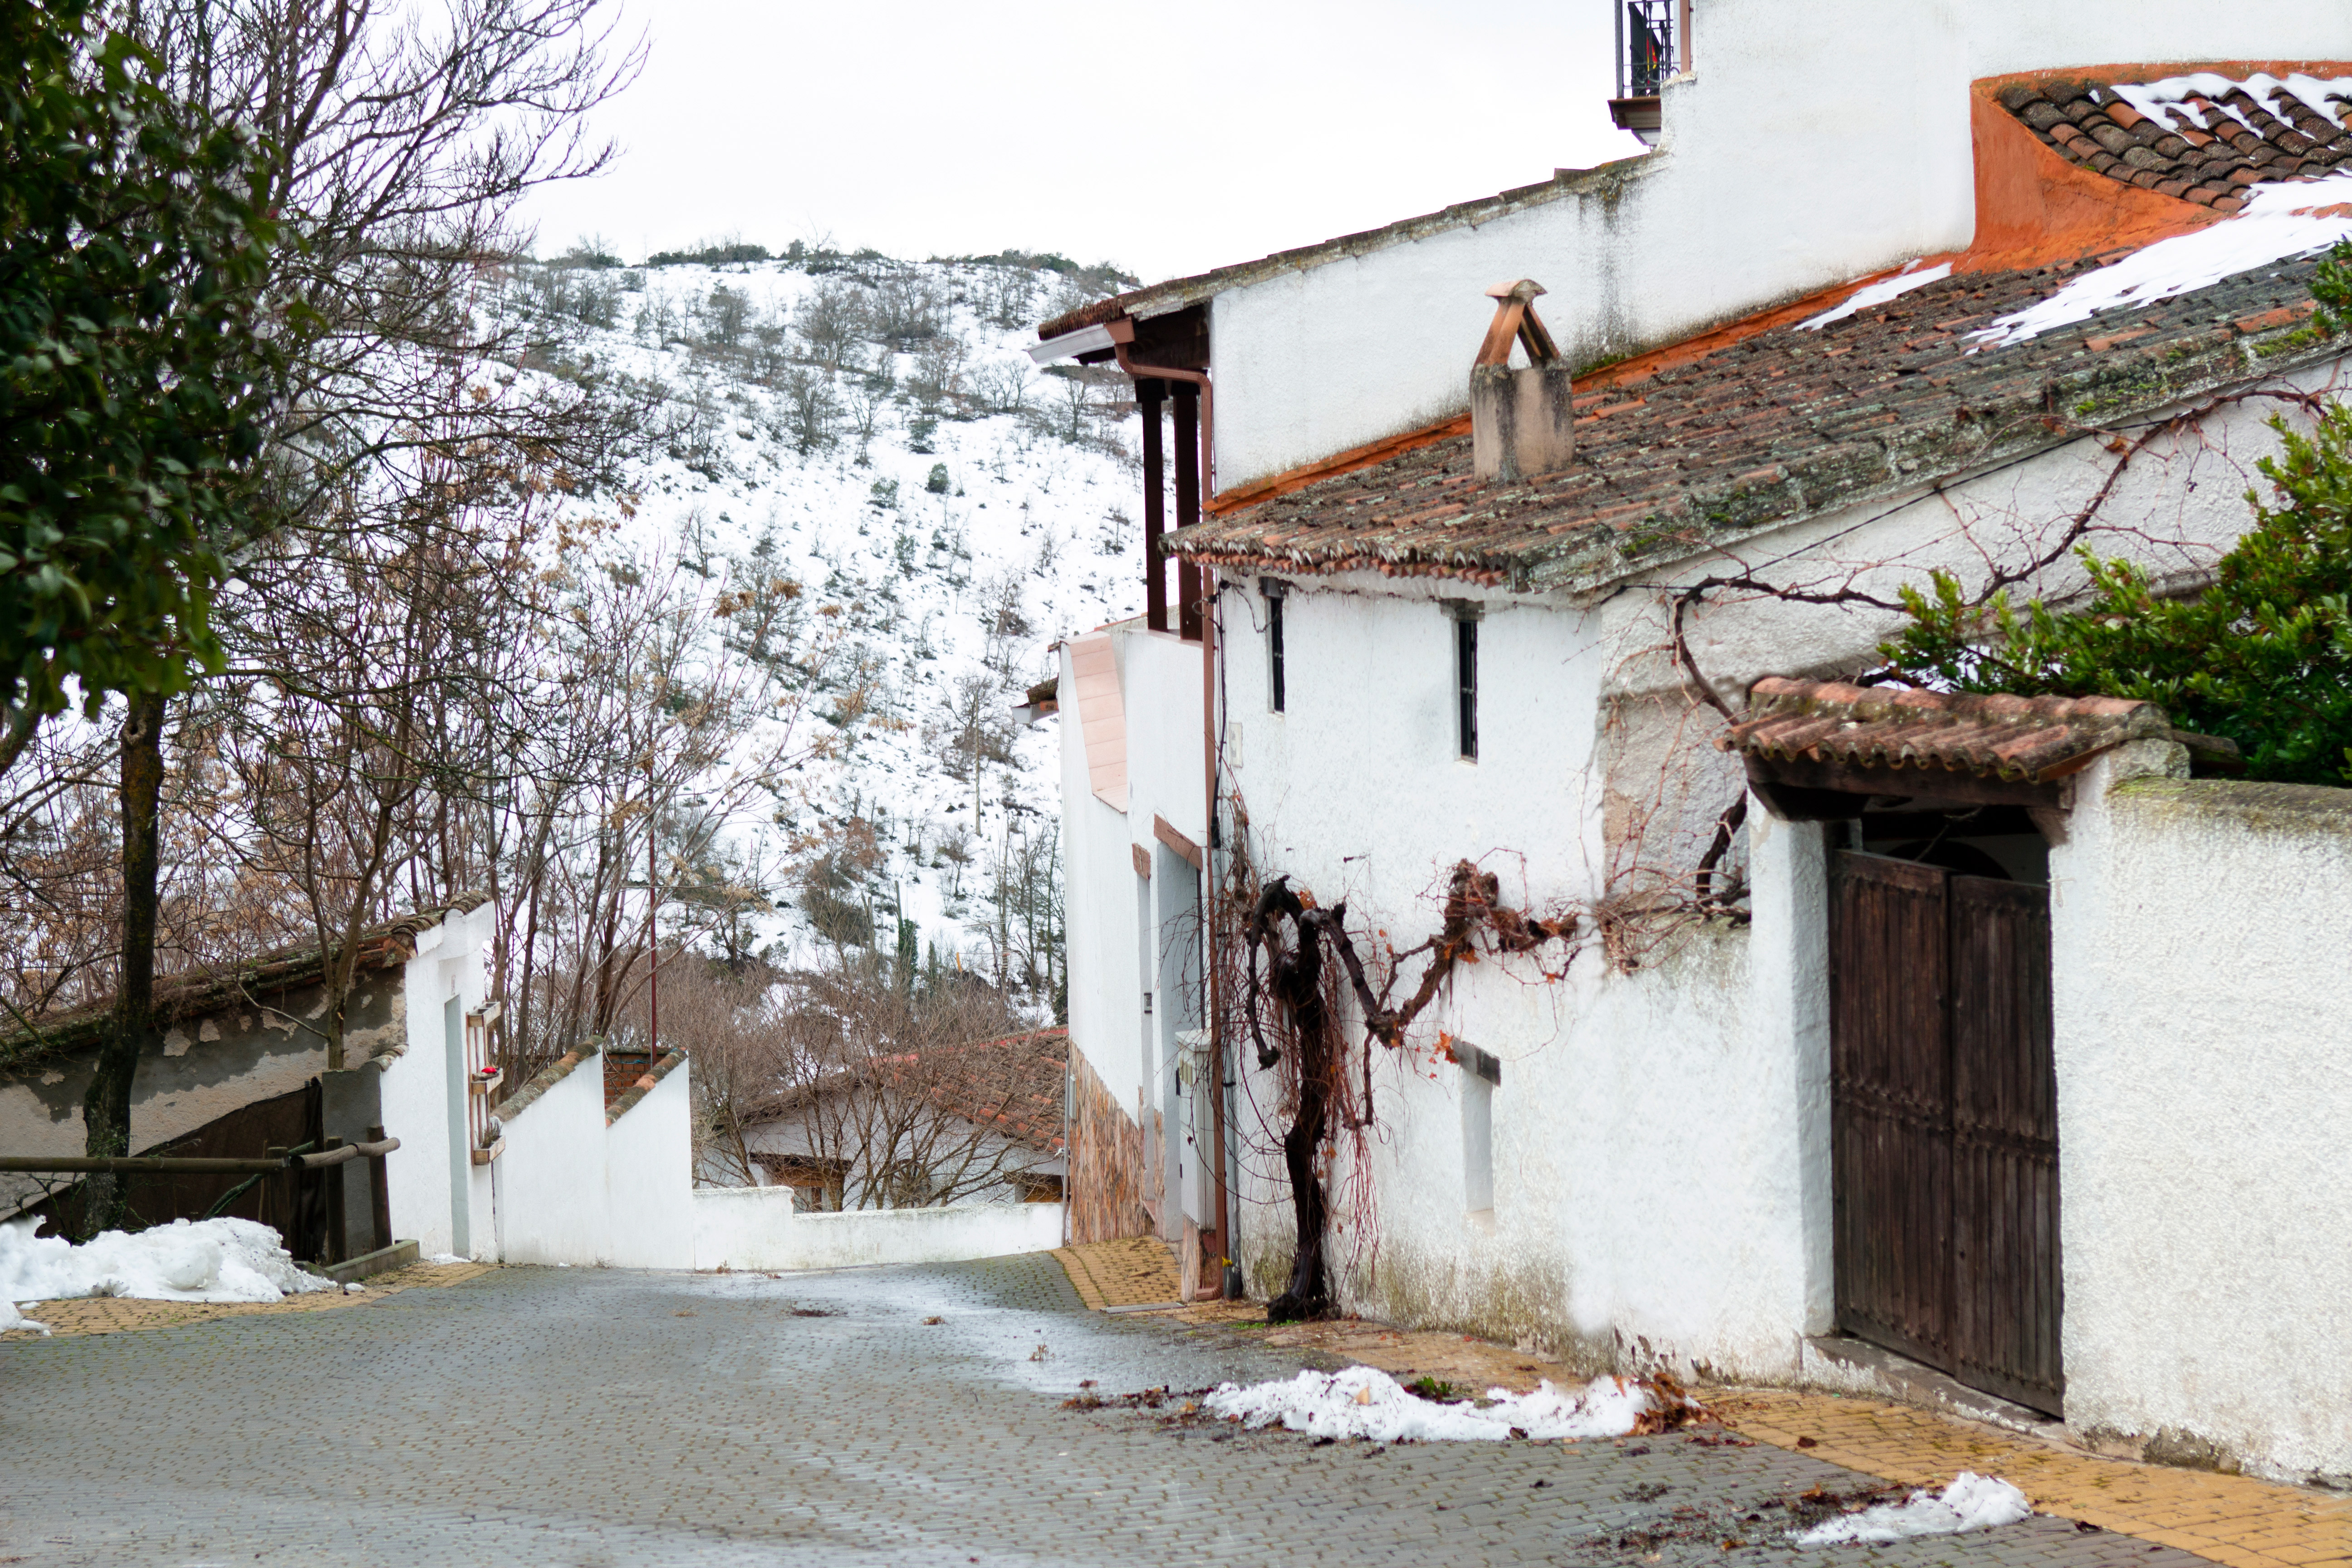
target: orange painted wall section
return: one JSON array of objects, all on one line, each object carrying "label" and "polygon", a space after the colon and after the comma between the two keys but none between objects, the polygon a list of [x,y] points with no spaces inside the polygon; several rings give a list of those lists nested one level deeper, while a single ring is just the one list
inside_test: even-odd
[{"label": "orange painted wall section", "polygon": [[1970,100],[1974,147],[1976,227],[1970,249],[1955,261],[1956,271],[1984,272],[2042,265],[2140,247],[2216,221],[2219,216],[2198,205],[2131,185],[2072,163],[2045,144],[1996,100],[1993,89],[2015,79],[1975,84]]}]

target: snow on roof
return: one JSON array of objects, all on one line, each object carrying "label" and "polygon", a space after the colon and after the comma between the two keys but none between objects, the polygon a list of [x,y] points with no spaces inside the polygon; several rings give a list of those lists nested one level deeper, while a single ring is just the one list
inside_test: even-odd
[{"label": "snow on roof", "polygon": [[2010,342],[2004,327],[2109,269],[2092,260],[1949,276],[1805,331],[1777,325],[1696,355],[1673,347],[1579,381],[1577,452],[1567,470],[1514,485],[1476,481],[1465,419],[1388,445],[1379,459],[1262,495],[1171,536],[1171,549],[1192,561],[1258,571],[1446,576],[1525,591],[1591,588],[1804,517],[1916,489],[1947,475],[2056,446],[2123,418],[2251,377],[2342,353],[2341,344],[2287,342],[2309,315],[2310,258],[2235,274],[2145,303],[2122,321],[2076,318]]},{"label": "snow on roof", "polygon": [[2249,185],[2323,175],[2352,163],[2352,139],[2344,125],[2352,110],[2352,76],[2322,78],[2301,72],[2280,78],[2259,72],[2236,79],[2214,70],[2140,82],[2059,78],[2011,83],[1997,93],[2000,103],[2059,156],[2104,176],[2227,214],[2242,210]]}]

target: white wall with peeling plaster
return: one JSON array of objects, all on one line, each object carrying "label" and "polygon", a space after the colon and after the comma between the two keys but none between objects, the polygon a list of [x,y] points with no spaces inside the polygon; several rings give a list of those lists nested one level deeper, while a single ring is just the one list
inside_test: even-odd
[{"label": "white wall with peeling plaster", "polygon": [[1465,374],[1493,310],[1483,290],[1496,280],[1531,276],[1551,290],[1538,307],[1567,357],[1579,364],[1634,353],[1918,257],[1966,248],[1975,229],[1968,84],[1993,74],[2126,63],[2352,57],[2352,27],[2338,10],[2297,0],[2261,0],[2222,8],[2197,0],[2107,0],[2056,7],[2029,0],[1943,0],[1892,5],[1853,0],[1707,0],[1696,8],[1696,73],[1669,83],[1664,95],[1664,141],[1654,153],[1595,172],[1556,198],[1408,240],[1359,242],[1335,257],[1256,277],[1216,294],[1212,306],[1217,486],[1227,489],[1424,425],[1466,408]]}]

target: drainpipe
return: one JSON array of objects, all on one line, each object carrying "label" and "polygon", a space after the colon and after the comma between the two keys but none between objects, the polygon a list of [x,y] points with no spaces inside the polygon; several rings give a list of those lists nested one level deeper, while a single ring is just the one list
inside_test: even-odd
[{"label": "drainpipe", "polygon": [[[1226,1069],[1215,947],[1217,815],[1216,668],[1221,654],[1217,634],[1221,594],[1214,568],[1202,565],[1202,636],[1203,682],[1203,758],[1207,816],[1202,847],[1202,952],[1206,981],[1213,1132],[1219,1258],[1218,1295],[1221,1300],[1234,1248],[1228,1177],[1225,1087]],[[1204,430],[1207,395],[1203,386]]]}]

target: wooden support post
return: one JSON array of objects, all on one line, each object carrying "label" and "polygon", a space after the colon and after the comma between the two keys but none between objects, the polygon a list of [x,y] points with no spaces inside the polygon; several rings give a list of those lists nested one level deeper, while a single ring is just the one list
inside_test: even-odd
[{"label": "wooden support post", "polygon": [[[1174,474],[1176,496],[1176,524],[1179,531],[1200,521],[1201,490],[1198,385],[1188,382],[1174,383],[1173,416]],[[1202,608],[1199,573],[1191,564],[1180,562],[1177,565],[1180,592],[1180,629],[1183,639],[1196,641],[1202,639]]]},{"label": "wooden support post", "polygon": [[1135,383],[1142,423],[1144,482],[1143,542],[1147,624],[1150,630],[1169,631],[1165,563],[1159,550],[1165,525],[1165,483],[1161,406],[1167,383],[1147,378]]},{"label": "wooden support post", "polygon": [[[350,1256],[345,1203],[345,1164],[336,1164],[315,1173],[324,1202],[325,1218],[323,1243],[324,1250],[319,1261],[331,1264],[341,1262]],[[340,1137],[329,1136],[320,1141],[321,1152],[341,1148],[343,1142]]]},{"label": "wooden support post", "polygon": [[[385,1155],[378,1154],[368,1159],[372,1213],[372,1250],[379,1250],[392,1245],[394,1240],[389,1208],[388,1173]],[[370,1143],[382,1143],[387,1135],[382,1125],[372,1125],[366,1130]]]}]

